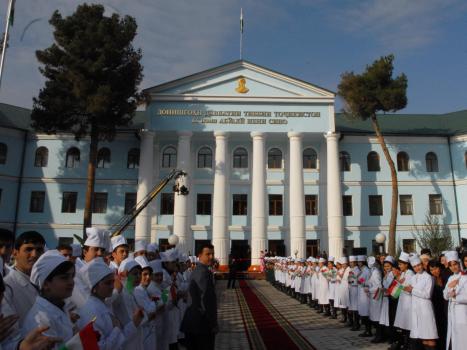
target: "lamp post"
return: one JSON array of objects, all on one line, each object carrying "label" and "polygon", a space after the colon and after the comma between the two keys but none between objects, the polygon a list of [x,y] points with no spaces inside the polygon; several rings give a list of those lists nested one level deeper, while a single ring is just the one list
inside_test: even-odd
[{"label": "lamp post", "polygon": [[375,237],[375,240],[378,245],[379,249],[379,253],[382,254],[384,253],[384,244],[386,240],[386,236],[382,233],[378,233]]}]

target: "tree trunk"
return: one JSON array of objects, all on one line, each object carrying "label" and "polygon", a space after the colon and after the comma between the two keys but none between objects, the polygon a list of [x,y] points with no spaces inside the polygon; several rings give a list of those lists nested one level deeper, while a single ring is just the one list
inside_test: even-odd
[{"label": "tree trunk", "polygon": [[389,165],[391,173],[392,196],[391,205],[391,212],[389,228],[389,234],[388,251],[389,255],[395,257],[396,251],[396,229],[397,221],[398,199],[398,184],[396,168],[388,150],[385,140],[381,132],[377,118],[375,114],[371,118],[372,125],[374,129],[386,159]]},{"label": "tree trunk", "polygon": [[97,159],[98,137],[98,133],[96,132],[94,127],[92,127],[89,154],[89,159],[87,173],[87,187],[85,204],[83,222],[83,239],[86,239],[86,228],[91,227],[92,223],[92,206],[94,194],[95,178],[95,172]]}]

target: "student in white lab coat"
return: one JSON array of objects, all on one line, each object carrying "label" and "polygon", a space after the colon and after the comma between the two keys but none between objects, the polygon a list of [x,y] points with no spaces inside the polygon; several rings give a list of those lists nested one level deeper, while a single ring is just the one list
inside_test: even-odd
[{"label": "student in white lab coat", "polygon": [[35,302],[38,293],[37,289],[33,286],[30,280],[30,275],[34,264],[44,252],[45,242],[44,238],[37,231],[28,231],[19,235],[15,241],[13,255],[15,259],[15,264],[3,281],[7,287],[5,291],[5,302],[11,306],[14,312],[19,318],[19,326],[21,327],[28,312]]},{"label": "student in white lab coat", "polygon": [[337,311],[335,303],[336,295],[337,287],[336,289],[337,275],[337,270],[335,264],[335,258],[333,257],[329,257],[328,262],[328,271],[329,269],[327,276],[329,288],[329,307],[330,305],[329,311],[330,315],[328,316],[333,319],[337,319]]},{"label": "student in white lab coat", "polygon": [[[403,290],[399,297],[394,324],[394,326],[400,330],[397,343],[395,343],[395,346],[403,346],[406,350],[410,345],[410,332],[412,324],[411,322],[412,294],[404,290]],[[414,275],[414,273],[411,268],[409,259],[410,255],[402,251],[398,260],[399,271],[394,269],[393,272],[397,281],[405,287],[411,285],[411,281]]]},{"label": "student in white lab coat", "polygon": [[369,308],[370,304],[368,288],[368,281],[370,277],[371,273],[369,268],[368,268],[365,256],[357,256],[359,270],[361,271],[357,277],[358,287],[358,313],[362,323],[365,327],[365,331],[358,336],[363,337],[371,337],[372,335],[370,322],[369,317]]},{"label": "student in white lab coat", "polygon": [[152,280],[147,288],[150,297],[157,301],[157,311],[155,319],[156,343],[156,350],[168,350],[168,339],[167,334],[164,329],[168,322],[168,315],[166,311],[166,306],[170,301],[170,294],[167,289],[165,289],[163,282],[163,271],[161,259],[156,259],[149,262],[150,265],[153,271]]},{"label": "student in white lab coat", "polygon": [[109,265],[114,271],[117,271],[120,264],[124,260],[129,257],[129,246],[124,236],[122,235],[118,235],[111,238],[112,260]]},{"label": "student in white lab coat", "polygon": [[410,257],[410,262],[416,274],[414,276],[411,281],[410,285],[405,287],[404,290],[412,294],[411,327],[410,336],[412,340],[418,340],[418,343],[422,343],[425,349],[435,349],[438,336],[433,306],[431,300],[434,284],[433,277],[425,271],[420,257],[416,254]]},{"label": "student in white lab coat", "polygon": [[383,292],[383,296],[381,308],[381,312],[379,323],[383,328],[382,337],[377,340],[383,341],[388,336],[391,344],[394,342],[394,328],[393,326],[395,317],[395,313],[397,306],[397,299],[392,298],[388,293],[388,289],[389,289],[394,279],[393,269],[397,267],[396,261],[393,257],[389,255],[385,257],[383,267],[384,275],[382,283]]},{"label": "student in white lab coat", "polygon": [[121,323],[114,314],[111,307],[106,304],[105,300],[111,296],[113,292],[115,281],[115,274],[113,270],[104,263],[102,259],[95,259],[94,261],[86,265],[81,271],[83,278],[91,292],[91,294],[79,312],[78,328],[81,329],[94,319],[93,327],[100,335],[98,345],[101,350],[125,350],[127,345],[138,335],[137,330],[143,319],[144,315],[142,310],[136,310],[133,314],[131,320],[125,324]]},{"label": "student in white lab coat", "polygon": [[383,295],[382,290],[382,274],[379,262],[375,257],[368,257],[368,266],[371,272],[370,277],[368,281],[368,292],[370,304],[369,305],[369,318],[372,326],[376,327],[376,335],[372,342],[377,343],[382,342],[382,328],[379,324],[379,321],[381,313],[382,299]]},{"label": "student in white lab coat", "polygon": [[349,256],[350,270],[348,279],[349,281],[349,313],[348,318],[349,320],[348,325],[352,331],[356,331],[360,330],[360,321],[358,313],[358,275],[360,274],[360,270],[357,264],[357,256]]},{"label": "student in white lab coat", "polygon": [[339,302],[338,307],[341,309],[342,317],[341,323],[347,323],[348,317],[348,310],[350,302],[349,295],[349,275],[351,270],[348,264],[348,257],[340,257],[339,262],[341,267],[339,272],[338,270],[338,284],[337,293]]},{"label": "student in white lab coat", "polygon": [[24,335],[39,327],[50,327],[44,334],[48,336],[59,337],[65,342],[72,338],[74,334],[74,326],[65,307],[65,300],[70,297],[73,291],[75,268],[72,262],[63,257],[57,250],[50,250],[43,254],[34,265],[31,272],[31,282],[38,288],[39,293],[34,304],[26,316],[24,322],[22,330]]},{"label": "student in white lab coat", "polygon": [[454,251],[445,253],[451,272],[453,273],[449,278],[443,293],[445,299],[449,301],[448,312],[448,327],[446,343],[446,349],[448,349],[457,350],[464,349],[467,343],[467,276],[461,270],[457,252]]},{"label": "student in white lab coat", "polygon": [[322,258],[319,258],[318,263],[319,268],[318,279],[318,300],[320,307],[317,313],[323,313],[328,316],[330,315],[329,306],[329,283],[327,278],[327,274],[329,273],[328,267],[326,265],[326,259]]}]

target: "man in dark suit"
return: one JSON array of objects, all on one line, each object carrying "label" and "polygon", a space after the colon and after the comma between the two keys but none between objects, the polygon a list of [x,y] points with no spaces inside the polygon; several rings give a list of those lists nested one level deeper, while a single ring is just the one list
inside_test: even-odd
[{"label": "man in dark suit", "polygon": [[196,267],[192,273],[189,288],[189,292],[191,296],[192,302],[186,311],[181,326],[181,331],[185,333],[185,342],[189,350],[214,350],[215,344],[215,336],[218,331],[217,316],[217,301],[215,291],[214,278],[210,268],[214,260],[214,246],[208,243],[201,246],[197,253],[199,261]]}]

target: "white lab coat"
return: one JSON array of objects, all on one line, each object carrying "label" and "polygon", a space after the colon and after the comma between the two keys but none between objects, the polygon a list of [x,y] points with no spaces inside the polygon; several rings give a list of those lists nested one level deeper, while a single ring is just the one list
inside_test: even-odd
[{"label": "white lab coat", "polygon": [[21,272],[15,268],[13,268],[4,279],[4,283],[11,288],[6,288],[4,296],[4,302],[9,304],[15,314],[19,316],[19,327],[23,326],[25,317],[34,304],[38,295],[37,289],[31,284],[29,276]]},{"label": "white lab coat", "polygon": [[[67,313],[58,307],[42,297],[38,296],[34,304],[25,317],[22,329],[23,336],[25,336],[31,331],[39,327],[47,326],[50,327],[47,331],[43,333],[44,335],[61,338],[65,343],[73,337],[73,325]],[[59,349],[60,345],[56,345],[54,349]]]},{"label": "white lab coat", "polygon": [[[18,324],[20,323],[16,322],[12,329],[10,334],[7,338],[0,342],[0,350],[16,350],[20,342],[23,338]],[[0,303],[0,313],[5,317],[15,314],[13,309],[4,299],[1,305]]]},{"label": "white lab coat", "polygon": [[411,281],[411,284],[413,288],[412,293],[411,328],[410,337],[416,339],[423,339],[427,340],[434,339],[438,339],[438,336],[433,306],[431,299],[433,291],[434,283],[433,277],[425,271],[415,274]]},{"label": "white lab coat", "polygon": [[128,341],[137,336],[137,329],[132,321],[122,325],[123,329],[113,326],[112,318],[113,314],[111,309],[103,302],[94,296],[90,296],[85,304],[79,311],[78,327],[81,329],[87,325],[91,320],[95,318],[93,328],[100,333],[100,338],[98,344],[100,350],[125,350]]},{"label": "white lab coat", "polygon": [[[449,278],[443,293],[446,300],[449,300],[448,315],[448,327],[446,344],[448,349],[451,342],[452,350],[459,350],[464,349],[467,343],[467,276],[458,274],[456,275],[451,275]],[[456,293],[455,298],[449,298],[448,294],[452,289],[448,287],[449,283],[455,279],[459,279],[459,283],[454,289]]]},{"label": "white lab coat", "polygon": [[358,312],[361,317],[365,317],[369,316],[369,310],[370,300],[369,296],[367,292],[368,285],[368,281],[370,277],[370,269],[364,265],[361,270],[357,278],[359,280],[363,280],[363,282],[358,284]]},{"label": "white lab coat", "polygon": [[[148,287],[147,291],[150,297],[155,297],[159,298],[157,305],[157,309],[159,310],[162,308],[164,308],[163,312],[158,313],[155,320],[156,342],[156,350],[168,350],[168,340],[165,328],[167,324],[168,320],[168,315],[166,311],[166,303],[165,305],[162,299],[163,285],[158,285],[152,281]],[[167,296],[170,298],[170,295]]]},{"label": "white lab coat", "polygon": [[314,300],[318,300],[319,296],[318,297],[319,291],[319,281],[318,277],[319,273],[319,267],[316,265],[312,267],[313,269],[313,273],[311,279],[311,291],[313,299]]},{"label": "white lab coat", "polygon": [[303,289],[303,294],[310,294],[311,292],[311,271],[312,267],[310,266],[306,266],[305,269],[305,277]]},{"label": "white lab coat", "polygon": [[336,306],[335,302],[336,296],[336,292],[337,272],[336,268],[333,267],[329,272],[331,274],[328,276],[329,288],[329,299],[334,301],[333,307],[334,306]]},{"label": "white lab coat", "polygon": [[329,272],[328,267],[324,266],[319,270],[318,277],[318,300],[319,304],[324,305],[328,305],[329,303],[329,283],[327,277],[324,275]]},{"label": "white lab coat", "polygon": [[[131,322],[134,312],[138,307],[134,294],[127,291],[124,287],[121,293],[121,302],[117,303],[113,303],[113,307],[115,316],[119,319],[120,323],[125,325]],[[137,330],[137,335],[128,340],[126,347],[127,349],[136,350],[143,350],[143,328],[146,321],[147,323],[147,318],[146,315]]]},{"label": "white lab coat", "polygon": [[358,266],[356,266],[350,269],[348,281],[349,279],[349,311],[357,311],[358,309],[358,275],[360,274],[360,270]]},{"label": "white lab coat", "polygon": [[[134,296],[137,303],[139,307],[143,308],[146,315],[156,312],[156,304],[150,297],[146,289],[140,285],[134,289]],[[156,343],[155,322],[152,320],[142,325],[143,339],[143,346],[145,350],[153,350]]]},{"label": "white lab coat", "polygon": [[370,320],[374,322],[379,322],[380,316],[381,314],[382,298],[377,295],[382,287],[382,274],[379,268],[373,267],[371,271],[370,279],[368,281],[369,297],[370,301],[370,307],[369,312]]},{"label": "white lab coat", "polygon": [[379,320],[379,324],[386,326],[390,326],[389,309],[389,300],[390,296],[386,295],[386,291],[390,286],[394,279],[394,276],[391,270],[384,277],[382,283],[383,287],[385,290],[384,295],[382,301],[381,310],[381,314]]},{"label": "white lab coat", "polygon": [[[394,326],[404,330],[411,330],[412,325],[411,320],[412,299],[412,295],[406,291],[402,291],[399,297],[394,325]],[[402,281],[402,285],[405,286],[411,285],[411,281],[414,276],[414,272],[412,270],[408,270],[405,272],[401,273],[400,280],[398,281]]]},{"label": "white lab coat", "polygon": [[338,276],[337,293],[336,293],[338,301],[337,307],[342,308],[348,308],[350,303],[349,296],[349,283],[348,279],[350,271],[351,271],[350,267],[345,268],[347,269],[340,269],[343,270]]}]

